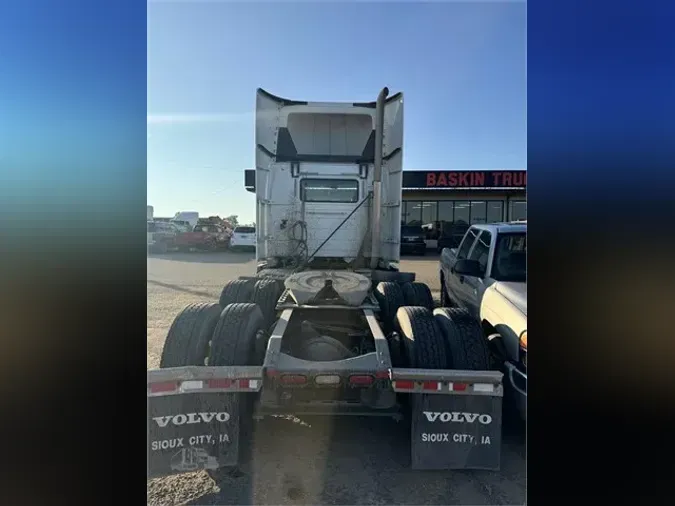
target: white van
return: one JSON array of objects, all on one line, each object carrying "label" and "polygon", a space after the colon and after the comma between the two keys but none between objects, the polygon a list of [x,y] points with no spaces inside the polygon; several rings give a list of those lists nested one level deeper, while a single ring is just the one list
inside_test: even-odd
[{"label": "white van", "polygon": [[178,212],[171,221],[182,222],[189,222],[190,228],[194,228],[197,224],[199,219],[199,213],[197,212],[187,211],[189,212]]}]

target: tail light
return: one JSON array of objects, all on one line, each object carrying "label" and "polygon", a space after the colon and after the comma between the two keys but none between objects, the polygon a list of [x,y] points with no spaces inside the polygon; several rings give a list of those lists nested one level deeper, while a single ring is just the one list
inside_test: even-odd
[{"label": "tail light", "polygon": [[355,386],[367,386],[371,385],[374,381],[373,376],[369,375],[351,375],[349,380],[350,385]]},{"label": "tail light", "polygon": [[323,386],[336,386],[340,384],[341,380],[339,375],[319,375],[314,378],[314,382],[318,385]]},{"label": "tail light", "polygon": [[408,380],[398,380],[391,382],[393,383],[393,387],[398,389],[405,390],[413,390],[415,386],[415,385],[414,381]]},{"label": "tail light", "polygon": [[155,393],[172,392],[178,389],[178,382],[174,381],[169,381],[167,382],[163,382],[153,383],[150,385],[150,389],[151,393]]},{"label": "tail light", "polygon": [[286,374],[288,375],[282,375],[279,380],[282,384],[289,385],[303,385],[307,383],[307,379],[306,376],[302,375]]}]

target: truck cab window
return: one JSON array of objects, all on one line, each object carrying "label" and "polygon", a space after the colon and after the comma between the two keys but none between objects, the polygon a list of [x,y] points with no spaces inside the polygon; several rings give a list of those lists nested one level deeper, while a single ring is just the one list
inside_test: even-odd
[{"label": "truck cab window", "polygon": [[469,257],[470,260],[477,260],[480,265],[481,271],[484,275],[487,269],[487,266],[490,248],[491,238],[491,233],[487,231],[483,231],[480,235]]},{"label": "truck cab window", "polygon": [[467,233],[458,250],[457,259],[463,259],[467,258],[467,256],[478,234],[477,230],[472,228]]},{"label": "truck cab window", "polygon": [[354,180],[322,179],[306,179],[301,180],[300,186],[301,200],[306,202],[329,203],[357,203],[359,194],[358,187],[358,181]]}]

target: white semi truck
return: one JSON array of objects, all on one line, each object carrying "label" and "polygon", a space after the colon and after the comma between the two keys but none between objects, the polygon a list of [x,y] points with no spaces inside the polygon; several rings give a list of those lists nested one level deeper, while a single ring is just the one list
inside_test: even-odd
[{"label": "white semi truck", "polygon": [[246,468],[255,420],[278,414],[334,416],[351,415],[391,417],[410,423],[411,464],[414,469],[499,469],[502,407],[502,373],[493,370],[481,328],[471,316],[459,309],[435,308],[428,286],[415,282],[415,274],[399,271],[403,129],[403,94],[391,95],[385,87],[373,103],[315,103],[279,98],[261,89],[257,91],[255,136],[257,165],[255,169],[257,274],[226,283],[218,302],[190,304],[176,317],[166,339],[159,369],[148,371],[148,476],[160,476],[181,471],[171,458],[180,447],[198,448],[217,461],[218,469],[209,471],[216,481],[231,470]]}]

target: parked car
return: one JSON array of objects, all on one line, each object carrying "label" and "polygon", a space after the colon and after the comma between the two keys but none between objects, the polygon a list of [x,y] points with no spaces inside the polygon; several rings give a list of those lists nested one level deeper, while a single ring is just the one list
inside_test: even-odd
[{"label": "parked car", "polygon": [[195,249],[213,251],[226,248],[229,242],[229,238],[224,228],[218,225],[208,224],[197,224],[191,231],[178,234],[176,238],[176,245],[179,250],[184,251],[188,251]]},{"label": "parked car", "polygon": [[427,247],[426,244],[426,233],[421,226],[415,226],[405,225],[401,227],[401,232],[400,251],[402,255],[408,253],[410,254],[425,255]]},{"label": "parked car", "polygon": [[522,222],[475,225],[469,228],[458,248],[442,250],[440,262],[441,305],[445,307],[457,306],[466,309],[481,323],[493,354],[502,365],[508,380],[505,384],[510,389],[522,418],[526,421],[527,381],[527,287],[526,283],[527,235],[527,224]]},{"label": "parked car", "polygon": [[465,234],[469,227],[469,224],[463,221],[458,221],[447,225],[442,229],[437,241],[437,252],[441,253],[444,248],[454,248],[458,247]]},{"label": "parked car", "polygon": [[230,240],[230,249],[256,249],[256,228],[252,226],[236,226],[233,231]]},{"label": "parked car", "polygon": [[152,221],[147,221],[147,241],[148,251],[154,253],[165,253],[169,250],[175,248],[176,244],[176,237],[178,233],[176,227],[169,223]]}]

